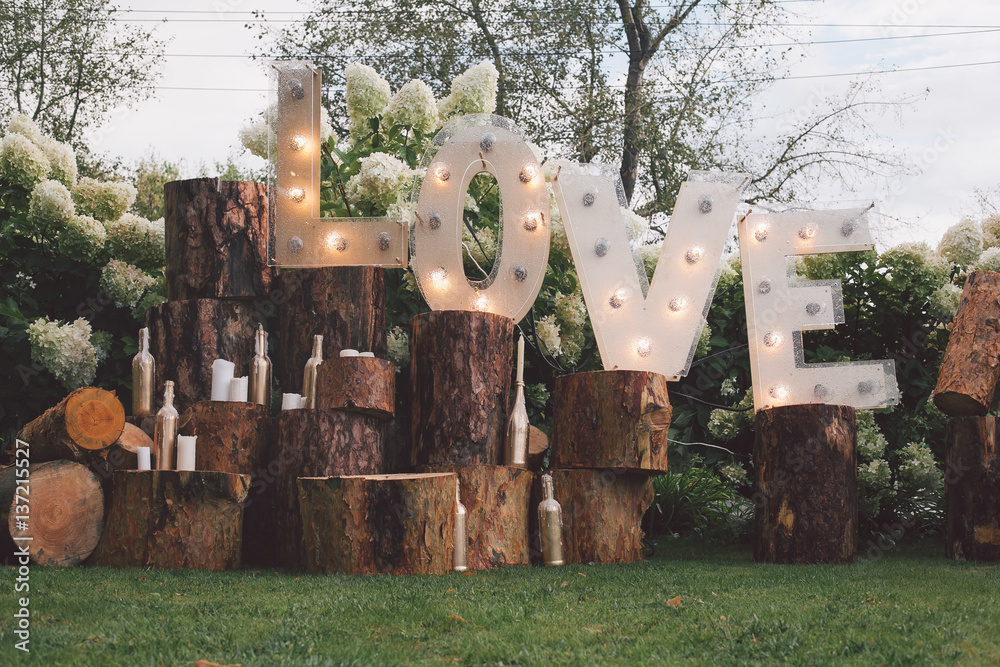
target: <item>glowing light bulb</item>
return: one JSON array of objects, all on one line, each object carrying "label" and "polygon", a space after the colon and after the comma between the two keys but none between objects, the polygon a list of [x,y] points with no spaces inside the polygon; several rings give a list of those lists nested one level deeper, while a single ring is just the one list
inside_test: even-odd
[{"label": "glowing light bulb", "polygon": [[306,194],[303,188],[299,187],[293,187],[288,190],[288,196],[293,202],[297,203],[301,203],[305,200]]},{"label": "glowing light bulb", "polygon": [[450,178],[450,172],[446,165],[442,164],[438,164],[434,170],[434,174],[438,181],[443,182],[441,183],[447,182]]},{"label": "glowing light bulb", "polygon": [[444,267],[440,267],[432,271],[429,275],[430,280],[434,287],[438,289],[443,289],[447,283],[448,272]]},{"label": "glowing light bulb", "polygon": [[785,400],[787,398],[789,391],[787,386],[783,385],[773,385],[769,390],[769,395],[773,398],[779,401]]},{"label": "glowing light bulb", "polygon": [[486,295],[482,293],[477,290],[475,294],[475,306],[476,310],[481,311],[487,311],[489,303]]},{"label": "glowing light bulb", "polygon": [[645,358],[649,356],[652,350],[652,342],[649,338],[643,337],[638,340],[636,344],[636,352],[639,357]]},{"label": "glowing light bulb", "polygon": [[538,170],[536,166],[530,164],[523,167],[519,175],[519,178],[522,183],[529,184],[534,181],[538,174]]},{"label": "glowing light bulb", "polygon": [[754,231],[754,236],[757,241],[760,242],[764,241],[767,237],[769,232],[769,226],[765,223],[757,225]]},{"label": "glowing light bulb", "polygon": [[687,308],[688,304],[688,300],[686,296],[677,296],[672,299],[669,303],[670,310],[676,312],[680,312]]},{"label": "glowing light bulb", "polygon": [[775,348],[781,345],[783,339],[780,333],[776,332],[770,332],[765,334],[763,338],[764,345],[771,348]]},{"label": "glowing light bulb", "polygon": [[300,151],[304,149],[307,145],[308,141],[306,137],[302,135],[295,135],[290,141],[290,146],[292,150],[296,151]]},{"label": "glowing light bulb", "polygon": [[621,307],[627,301],[628,295],[628,291],[624,288],[620,288],[615,290],[609,299],[609,304],[612,308],[617,309]]},{"label": "glowing light bulb", "polygon": [[523,226],[527,231],[532,232],[542,225],[544,220],[542,213],[537,211],[526,214],[523,219]]},{"label": "glowing light bulb", "polygon": [[799,237],[804,240],[812,239],[815,235],[817,231],[815,227],[811,226],[803,226],[798,233]]},{"label": "glowing light bulb", "polygon": [[686,261],[690,264],[695,264],[703,258],[704,254],[704,248],[700,246],[694,246],[686,252],[685,257]]},{"label": "glowing light bulb", "polygon": [[328,249],[340,252],[342,252],[346,250],[348,246],[348,242],[339,232],[330,232],[325,236],[325,241]]}]

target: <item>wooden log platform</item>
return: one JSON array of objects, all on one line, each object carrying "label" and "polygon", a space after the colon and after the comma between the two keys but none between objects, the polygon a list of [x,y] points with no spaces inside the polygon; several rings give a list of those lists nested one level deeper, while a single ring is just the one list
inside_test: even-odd
[{"label": "wooden log platform", "polygon": [[243,181],[223,181],[216,178],[198,178],[171,182],[164,184],[165,242],[167,296],[170,301],[207,298],[256,298],[268,294],[276,271],[268,265],[267,250],[268,226],[268,201],[267,184]]},{"label": "wooden log platform", "polygon": [[468,567],[473,570],[498,568],[503,566],[529,564],[529,523],[530,501],[534,473],[521,468],[495,465],[466,465],[462,466],[429,466],[421,468],[421,472],[448,472],[458,474],[461,500],[467,511],[468,551]]},{"label": "wooden log platform", "polygon": [[509,318],[486,312],[454,311],[435,311],[416,315],[411,322],[411,465],[446,465],[499,464],[502,456],[513,367],[513,338],[514,322]]},{"label": "wooden log platform", "polygon": [[29,444],[31,462],[36,463],[64,459],[85,462],[104,456],[106,450],[120,438],[125,426],[125,414],[123,406],[114,393],[94,387],[86,387],[73,391],[55,406],[24,426],[18,434],[19,439]]},{"label": "wooden log platform", "polygon": [[847,563],[856,561],[858,545],[857,456],[855,411],[852,407],[818,404],[783,406],[759,411],[756,416],[756,433],[753,453],[756,470],[755,500],[757,507],[754,528],[754,557],[758,562],[779,563]]},{"label": "wooden log platform", "polygon": [[357,357],[334,357],[323,362],[317,370],[317,409],[342,409],[355,411],[390,419],[394,416],[396,396],[396,366],[386,359]]},{"label": "wooden log platform", "polygon": [[142,446],[149,447],[151,452],[154,451],[152,438],[139,427],[127,422],[119,439],[110,447],[104,451],[105,457],[96,457],[89,461],[89,467],[100,481],[105,494],[106,509],[110,510],[110,503],[113,492],[113,475],[116,470],[136,470],[138,463],[138,447]]},{"label": "wooden log platform", "polygon": [[1000,273],[989,271],[974,271],[969,273],[954,321],[934,392],[933,401],[941,411],[950,416],[981,416],[989,413],[1000,372]]},{"label": "wooden log platform", "polygon": [[93,565],[112,567],[151,567],[155,569],[193,569],[222,570],[239,568],[241,563],[243,507],[250,481],[250,476],[222,472],[192,471],[117,471],[114,477],[114,498],[101,541],[88,562]]},{"label": "wooden log platform", "polygon": [[279,301],[279,330],[277,374],[283,391],[299,393],[302,387],[304,366],[311,355],[314,335],[323,335],[324,360],[339,358],[340,349],[353,349],[372,352],[379,358],[385,358],[387,350],[385,317],[386,289],[384,268],[359,266],[355,267],[331,267],[285,271],[280,274],[276,283]]},{"label": "wooden log platform", "polygon": [[305,546],[307,569],[314,573],[336,572],[347,574],[445,574],[454,568],[454,531],[456,507],[456,475],[444,473],[303,478],[298,480],[302,523],[305,527]]},{"label": "wooden log platform", "polygon": [[672,412],[667,393],[667,382],[664,376],[653,372],[613,370],[571,374],[555,379],[551,466],[557,468],[611,469],[660,474],[667,471],[668,433]]},{"label": "wooden log platform", "polygon": [[201,470],[252,475],[259,467],[263,460],[268,430],[269,411],[267,407],[251,403],[239,402],[201,401],[190,407],[181,418],[180,435],[197,436],[196,451],[196,470]]},{"label": "wooden log platform", "polygon": [[210,400],[211,394],[212,362],[217,359],[225,359],[235,364],[236,377],[247,375],[254,352],[256,332],[260,320],[258,313],[250,303],[212,299],[191,299],[192,300],[166,302],[150,308],[147,313],[147,325],[150,329],[151,351],[157,363],[156,396],[158,405],[162,405],[164,382],[172,379],[175,383],[175,406],[182,412],[196,402]]},{"label": "wooden log platform", "polygon": [[[628,563],[641,561],[644,533],[641,527],[642,518],[654,499],[653,481],[648,475],[607,470],[557,469],[552,472],[555,499],[562,505],[564,559],[567,564],[582,563]],[[537,504],[533,511],[537,513]]]},{"label": "wooden log platform", "polygon": [[994,416],[956,418],[949,421],[946,434],[945,501],[946,554],[948,558],[959,560],[1000,561],[1000,451],[997,446],[1000,441],[1000,419]]}]

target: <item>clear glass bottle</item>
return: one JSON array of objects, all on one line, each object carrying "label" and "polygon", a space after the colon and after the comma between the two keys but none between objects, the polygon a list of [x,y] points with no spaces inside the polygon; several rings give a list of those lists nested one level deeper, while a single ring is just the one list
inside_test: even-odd
[{"label": "clear glass bottle", "polygon": [[179,414],[173,404],[174,398],[174,381],[165,381],[164,404],[157,414],[155,422],[154,439],[155,455],[156,459],[155,466],[157,470],[173,470],[175,446],[178,426]]},{"label": "clear glass bottle", "polygon": [[256,404],[270,407],[270,403],[272,375],[272,366],[271,361],[267,355],[267,333],[263,330],[263,325],[259,325],[256,335],[255,354],[251,364],[250,374],[249,401]]},{"label": "clear glass bottle", "polygon": [[454,571],[465,572],[468,568],[468,542],[467,519],[467,511],[460,499],[460,483],[457,483],[456,490],[455,544],[455,554]]},{"label": "clear glass bottle", "polygon": [[154,400],[155,361],[149,350],[149,328],[142,328],[140,332],[139,350],[133,359],[132,366],[133,392],[132,411],[133,415],[140,416],[153,415]]},{"label": "clear glass bottle", "polygon": [[314,335],[314,341],[312,355],[305,365],[303,383],[302,395],[305,400],[304,408],[311,409],[316,409],[316,392],[318,367],[322,364],[323,359],[322,352],[323,335]]},{"label": "clear glass bottle", "polygon": [[561,505],[554,498],[553,481],[551,475],[546,474],[542,476],[543,498],[538,508],[541,545],[544,565],[564,565]]}]

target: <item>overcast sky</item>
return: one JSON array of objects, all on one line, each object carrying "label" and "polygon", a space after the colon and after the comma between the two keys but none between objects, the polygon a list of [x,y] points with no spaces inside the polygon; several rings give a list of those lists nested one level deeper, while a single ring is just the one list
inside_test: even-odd
[{"label": "overcast sky", "polygon": [[[876,128],[894,147],[905,150],[919,175],[899,177],[889,184],[865,184],[853,193],[842,193],[836,183],[828,183],[828,198],[878,198],[885,214],[907,223],[881,235],[880,246],[916,238],[936,244],[943,231],[966,213],[973,212],[973,188],[992,188],[1000,184],[1000,171],[993,168],[1000,153],[1000,85],[1000,3],[988,0],[967,0],[955,3],[936,0],[799,0],[787,4],[811,27],[801,29],[800,39],[814,42],[962,32],[967,34],[832,44],[812,44],[789,74],[799,77],[889,69],[941,68],[876,75],[886,96],[902,97],[930,90],[926,98],[899,118],[893,115],[874,119]],[[189,172],[240,153],[237,130],[265,105],[267,82],[262,66],[245,56],[257,46],[256,31],[245,28],[251,10],[264,10],[275,19],[294,20],[310,6],[294,0],[214,0],[210,3],[196,0],[122,2],[122,9],[140,10],[123,16],[132,19],[169,19],[155,24],[157,35],[170,40],[157,95],[131,110],[117,110],[109,123],[90,136],[95,149],[122,156],[128,163],[153,150],[159,157],[184,161]],[[794,112],[818,93],[842,90],[854,77],[800,78],[775,83],[765,100],[771,112]],[[941,67],[985,62],[993,64],[963,67]]]}]

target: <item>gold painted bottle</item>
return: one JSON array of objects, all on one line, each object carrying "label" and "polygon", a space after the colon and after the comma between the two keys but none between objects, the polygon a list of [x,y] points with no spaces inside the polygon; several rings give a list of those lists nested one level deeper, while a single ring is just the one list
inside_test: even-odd
[{"label": "gold painted bottle", "polygon": [[543,561],[545,565],[551,565],[555,566],[564,564],[563,549],[562,520],[561,506],[554,498],[553,481],[550,474],[542,475],[543,499],[538,508],[539,516],[539,524]]},{"label": "gold painted bottle", "polygon": [[510,416],[508,420],[505,438],[505,465],[525,468],[527,464],[527,452],[529,425],[525,402],[523,374],[524,360],[524,338],[522,334],[518,347],[517,374],[515,396]]},{"label": "gold painted bottle", "polygon": [[468,569],[468,543],[467,520],[467,511],[460,499],[460,481],[456,486],[456,506],[455,529],[455,558],[454,567],[455,571],[463,572]]},{"label": "gold painted bottle", "polygon": [[132,361],[133,396],[132,413],[136,416],[145,416],[153,414],[153,404],[155,369],[155,361],[149,350],[149,328],[142,328],[140,332],[140,339],[139,350]]},{"label": "gold painted bottle", "polygon": [[262,325],[259,325],[256,335],[255,354],[251,364],[250,378],[249,382],[250,402],[270,408],[270,403],[272,372],[272,366],[271,361],[267,355],[267,334],[264,330]]},{"label": "gold painted bottle", "polygon": [[170,381],[165,381],[164,404],[157,414],[155,422],[154,439],[156,462],[155,466],[157,470],[174,470],[174,453],[178,426],[179,414],[173,404],[174,398],[174,383]]},{"label": "gold painted bottle", "polygon": [[303,383],[302,395],[305,400],[305,409],[316,409],[316,392],[318,367],[322,364],[323,359],[322,352],[323,335],[315,335],[312,355],[305,365]]}]

